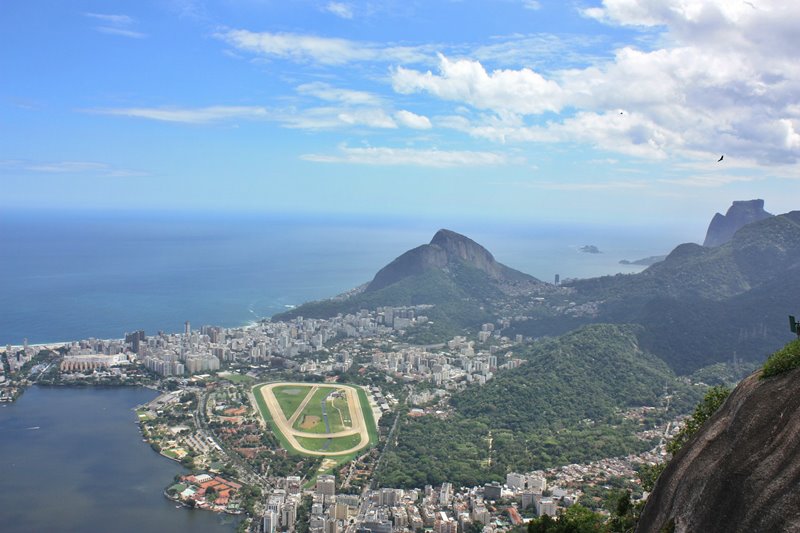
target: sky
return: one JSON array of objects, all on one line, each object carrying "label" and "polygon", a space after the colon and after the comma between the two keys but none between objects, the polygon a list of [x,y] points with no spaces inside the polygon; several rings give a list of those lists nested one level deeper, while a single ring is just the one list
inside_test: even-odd
[{"label": "sky", "polygon": [[633,224],[706,222],[734,200],[765,198],[768,211],[779,213],[800,208],[800,59],[796,34],[800,24],[800,3],[783,1],[689,0],[384,0],[197,0],[81,1],[8,0],[0,6],[0,209],[143,210],[480,217]]}]

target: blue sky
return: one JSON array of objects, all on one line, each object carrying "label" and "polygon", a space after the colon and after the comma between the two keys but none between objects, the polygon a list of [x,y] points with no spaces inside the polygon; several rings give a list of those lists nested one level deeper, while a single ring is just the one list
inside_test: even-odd
[{"label": "blue sky", "polygon": [[124,209],[391,214],[637,223],[706,221],[734,199],[765,198],[772,213],[797,209],[800,196],[800,61],[796,45],[800,7],[783,1],[675,0],[536,1],[530,0],[440,1],[166,0],[158,1],[10,1],[0,5],[0,208],[97,210]]}]

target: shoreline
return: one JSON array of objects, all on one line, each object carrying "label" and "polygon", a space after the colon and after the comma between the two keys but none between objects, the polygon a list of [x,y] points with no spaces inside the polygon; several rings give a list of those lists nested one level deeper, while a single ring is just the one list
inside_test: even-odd
[{"label": "shoreline", "polygon": [[[74,343],[85,341],[91,338],[104,342],[120,341],[124,341],[124,337],[116,337],[104,338],[91,337],[83,339],[76,339],[64,341],[41,342],[33,343],[28,343],[28,348],[35,348],[55,350],[59,348],[68,346]],[[239,329],[237,328],[249,329],[257,326],[262,322],[266,320],[271,320],[271,317],[264,316],[256,319],[250,319],[241,325],[228,327],[218,326],[227,329]],[[0,344],[0,353],[5,353],[9,347],[13,350],[20,350],[24,349],[24,344]],[[183,331],[176,331],[174,332],[163,332],[168,335],[183,335]],[[217,327],[211,323],[211,326]]]}]

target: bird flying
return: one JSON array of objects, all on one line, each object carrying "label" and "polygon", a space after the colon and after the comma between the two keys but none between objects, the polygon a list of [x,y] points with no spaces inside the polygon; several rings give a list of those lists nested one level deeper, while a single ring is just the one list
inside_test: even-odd
[{"label": "bird flying", "polygon": [[719,162],[723,161],[724,155],[725,154],[721,155],[717,162]]}]

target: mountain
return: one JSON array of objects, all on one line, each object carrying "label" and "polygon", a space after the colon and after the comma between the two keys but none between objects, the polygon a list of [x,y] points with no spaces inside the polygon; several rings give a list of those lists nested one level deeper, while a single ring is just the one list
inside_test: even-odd
[{"label": "mountain", "polygon": [[800,477],[800,448],[798,444],[800,432],[800,368],[777,376],[760,380],[759,371],[741,382],[721,407],[679,451],[658,479],[639,520],[637,532],[673,531],[677,533],[701,531],[706,532],[800,531],[800,493],[797,489],[797,482]]},{"label": "mountain", "polygon": [[433,323],[423,328],[430,336],[416,339],[425,342],[432,340],[439,341],[448,335],[460,333],[463,328],[473,327],[494,319],[496,310],[510,300],[531,297],[553,287],[528,275],[510,268],[496,261],[490,252],[479,244],[465,236],[443,228],[437,232],[429,243],[406,252],[381,269],[363,289],[351,291],[341,297],[304,304],[290,311],[274,316],[274,320],[285,320],[300,316],[312,318],[325,318],[341,313],[352,313],[364,308],[371,309],[382,306],[434,305],[424,312]]},{"label": "mountain", "polygon": [[595,306],[597,310],[594,316],[538,318],[516,324],[514,333],[536,336],[564,333],[565,329],[592,322],[633,323],[643,326],[639,338],[644,348],[662,358],[679,374],[690,373],[704,366],[734,359],[759,361],[786,342],[788,335],[784,324],[786,315],[795,313],[800,289],[800,210],[748,224],[737,231],[729,242],[712,248],[690,243],[679,245],[662,261],[637,274],[609,276],[563,283],[565,287],[574,291],[570,296],[576,303]]},{"label": "mountain", "polygon": [[423,245],[406,252],[380,270],[366,288],[366,292],[376,291],[410,277],[418,276],[429,270],[445,270],[452,266],[461,264],[478,270],[486,274],[493,283],[541,283],[537,279],[497,262],[489,251],[468,237],[446,229],[441,229],[434,236],[429,244]]},{"label": "mountain", "polygon": [[482,387],[470,387],[452,397],[451,403],[461,413],[471,418],[482,419],[491,427],[522,431],[528,431],[552,424],[556,426],[589,418],[602,419],[618,409],[659,403],[665,384],[675,381],[675,375],[663,361],[642,349],[636,334],[639,327],[620,325],[598,324],[583,327],[555,339],[538,341],[524,357],[527,362],[516,370],[502,373]]},{"label": "mountain", "polygon": [[728,210],[725,215],[718,213],[715,214],[708,228],[705,240],[703,245],[707,247],[714,247],[719,246],[729,241],[738,230],[748,224],[762,220],[774,216],[764,210],[764,200],[758,199],[746,201],[734,201],[732,205]]},{"label": "mountain", "polygon": [[636,336],[636,327],[604,324],[585,327],[556,339],[548,339],[514,349],[514,356],[526,361],[518,368],[501,371],[484,385],[469,387],[453,394],[445,416],[406,417],[399,426],[396,440],[388,446],[378,477],[382,486],[417,487],[449,481],[466,487],[494,480],[503,481],[507,472],[523,471],[626,455],[651,449],[655,443],[635,436],[637,432],[651,428],[620,414],[629,408],[643,406],[661,406],[666,386],[671,394],[670,413],[652,411],[650,423],[660,416],[668,418],[684,412],[697,402],[700,393],[696,388],[679,381],[663,361],[641,349]]}]

